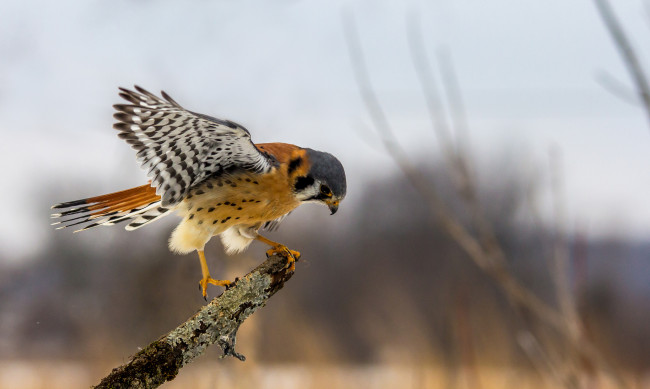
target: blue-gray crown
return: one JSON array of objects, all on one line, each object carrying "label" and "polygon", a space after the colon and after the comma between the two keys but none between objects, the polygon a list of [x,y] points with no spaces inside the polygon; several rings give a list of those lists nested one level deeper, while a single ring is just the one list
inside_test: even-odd
[{"label": "blue-gray crown", "polygon": [[346,194],[346,176],[343,166],[339,160],[330,153],[322,152],[307,148],[305,148],[308,157],[311,164],[309,175],[327,185],[331,190],[333,195],[340,199],[344,198]]}]

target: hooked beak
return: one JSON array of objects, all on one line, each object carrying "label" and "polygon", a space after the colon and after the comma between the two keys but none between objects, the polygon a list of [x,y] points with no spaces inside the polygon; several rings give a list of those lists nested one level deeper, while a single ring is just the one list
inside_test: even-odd
[{"label": "hooked beak", "polygon": [[331,212],[331,215],[335,214],[337,212],[339,205],[339,200],[334,200],[336,201],[329,201],[328,200],[327,205]]}]

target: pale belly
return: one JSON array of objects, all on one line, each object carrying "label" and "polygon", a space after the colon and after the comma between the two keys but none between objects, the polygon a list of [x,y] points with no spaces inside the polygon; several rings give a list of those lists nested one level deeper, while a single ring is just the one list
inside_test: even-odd
[{"label": "pale belly", "polygon": [[206,183],[201,187],[195,190],[180,204],[175,209],[175,213],[184,218],[172,235],[170,242],[170,248],[175,252],[185,253],[195,250],[201,250],[210,238],[234,226],[260,227],[265,222],[279,218],[296,208],[300,203],[293,195],[287,182],[279,182],[276,175],[269,174],[261,176],[255,175],[242,174],[226,178],[215,179]]}]

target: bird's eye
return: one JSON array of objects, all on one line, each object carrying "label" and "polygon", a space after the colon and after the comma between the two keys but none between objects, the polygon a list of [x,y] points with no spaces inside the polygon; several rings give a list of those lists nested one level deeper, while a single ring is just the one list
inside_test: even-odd
[{"label": "bird's eye", "polygon": [[331,197],[332,195],[332,193],[329,187],[325,185],[321,185],[320,190],[322,194],[328,197]]}]

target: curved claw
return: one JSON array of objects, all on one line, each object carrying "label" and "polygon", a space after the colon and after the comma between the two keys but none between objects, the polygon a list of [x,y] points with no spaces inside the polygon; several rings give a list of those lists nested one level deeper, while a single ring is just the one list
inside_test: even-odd
[{"label": "curved claw", "polygon": [[301,255],[298,251],[290,250],[284,245],[270,240],[258,234],[255,239],[256,239],[272,247],[271,249],[266,252],[267,257],[277,254],[281,255],[288,259],[287,269],[288,268],[290,272],[295,270],[295,261],[299,259]]},{"label": "curved claw", "polygon": [[267,257],[277,254],[281,255],[288,259],[287,269],[292,272],[295,270],[295,263],[301,256],[300,252],[293,250],[288,249],[285,245],[280,244],[266,251]]},{"label": "curved claw", "polygon": [[212,284],[219,286],[223,286],[227,288],[232,284],[232,282],[228,280],[218,280],[211,278],[208,274],[208,276],[204,278],[199,281],[199,285],[202,291],[202,295],[205,300],[207,301],[207,286],[209,283]]}]

